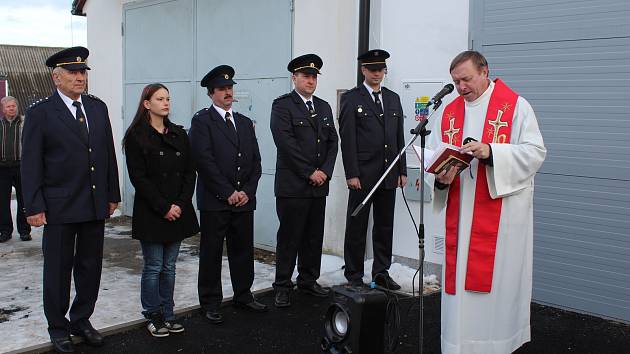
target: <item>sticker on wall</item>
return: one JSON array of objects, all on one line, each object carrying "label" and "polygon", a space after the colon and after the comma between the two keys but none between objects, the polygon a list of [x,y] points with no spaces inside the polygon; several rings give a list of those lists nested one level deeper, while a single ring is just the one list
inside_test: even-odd
[{"label": "sticker on wall", "polygon": [[428,101],[429,103],[430,97],[428,96],[420,96],[422,97],[417,97],[415,100],[415,119],[416,121],[420,121],[426,119],[428,115],[429,111],[427,107]]}]

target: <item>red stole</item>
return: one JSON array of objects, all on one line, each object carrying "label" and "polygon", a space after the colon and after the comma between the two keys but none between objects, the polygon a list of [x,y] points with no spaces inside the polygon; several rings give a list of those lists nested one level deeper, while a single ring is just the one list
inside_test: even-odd
[{"label": "red stole", "polygon": [[[501,214],[502,198],[492,199],[489,192],[485,166],[480,164],[477,170],[475,196],[465,284],[465,290],[488,293],[491,291],[498,231]],[[510,143],[514,111],[518,95],[500,80],[496,79],[489,103],[481,142],[486,144],[495,143]],[[456,291],[456,271],[460,202],[460,179],[458,175],[450,185],[446,211],[445,272],[444,288],[447,294],[455,295]],[[465,112],[465,103],[463,97],[459,96],[445,108],[441,123],[443,141],[460,147],[463,140],[463,131]]]}]

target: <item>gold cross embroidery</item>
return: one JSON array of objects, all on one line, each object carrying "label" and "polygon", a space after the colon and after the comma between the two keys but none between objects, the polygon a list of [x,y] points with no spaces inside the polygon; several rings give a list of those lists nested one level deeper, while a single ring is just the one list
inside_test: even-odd
[{"label": "gold cross embroidery", "polygon": [[[495,143],[501,143],[505,142],[506,138],[507,137],[503,134],[504,135],[499,135],[499,129],[502,127],[507,127],[509,123],[501,121],[501,118],[504,112],[503,110],[498,110],[496,119],[494,121],[490,121],[488,122],[493,128],[490,129],[493,131],[493,137],[492,142]],[[509,109],[509,105],[507,108]]]},{"label": "gold cross embroidery", "polygon": [[448,136],[449,140],[449,144],[453,145],[454,143],[454,135],[458,133],[459,133],[460,129],[459,128],[455,129],[454,127],[455,119],[452,115],[453,114],[449,114],[449,129],[443,133],[443,134]]}]

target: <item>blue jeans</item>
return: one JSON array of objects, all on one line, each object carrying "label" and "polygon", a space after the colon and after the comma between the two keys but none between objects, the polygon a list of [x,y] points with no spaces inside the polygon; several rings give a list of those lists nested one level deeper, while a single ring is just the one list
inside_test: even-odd
[{"label": "blue jeans", "polygon": [[151,313],[162,312],[166,321],[174,319],[173,309],[174,307],[173,295],[174,291],[176,270],[176,262],[180,247],[181,242],[165,243],[157,243],[141,241],[141,245],[144,259],[144,266],[141,279],[141,302],[144,310],[142,313],[147,318]]}]

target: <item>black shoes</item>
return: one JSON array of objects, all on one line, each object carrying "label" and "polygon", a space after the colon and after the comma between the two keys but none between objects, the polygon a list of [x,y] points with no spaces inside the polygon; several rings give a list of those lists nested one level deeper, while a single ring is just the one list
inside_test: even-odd
[{"label": "black shoes", "polygon": [[53,344],[55,352],[60,353],[75,353],[74,347],[72,342],[69,336],[66,336],[62,337],[51,337],[51,343]]},{"label": "black shoes", "polygon": [[247,310],[251,312],[260,313],[269,311],[267,305],[263,304],[259,302],[254,299],[251,299],[253,300],[247,303],[237,302],[233,302],[233,306],[237,308],[239,308]]},{"label": "black shoes", "polygon": [[11,239],[12,237],[13,236],[9,233],[0,233],[0,243],[3,243]]},{"label": "black shoes", "polygon": [[276,289],[275,293],[274,306],[278,308],[282,308],[291,306],[290,297],[290,290],[288,289]]},{"label": "black shoes", "polygon": [[71,334],[77,336],[81,337],[86,343],[91,346],[98,347],[103,346],[104,342],[102,335],[95,329],[92,326],[88,321],[87,323],[83,323],[79,326],[71,328]]},{"label": "black shoes", "polygon": [[379,286],[385,288],[389,290],[400,290],[401,286],[394,281],[388,274],[384,273],[378,273],[380,274],[376,274],[373,278],[373,281]]},{"label": "black shoes", "polygon": [[20,234],[20,237],[21,241],[31,241],[32,239],[31,235],[29,234]]},{"label": "black shoes", "polygon": [[318,297],[328,297],[329,293],[330,293],[330,289],[321,287],[318,283],[314,283],[314,284],[310,286],[306,286],[302,287],[298,285],[298,289],[303,292],[310,295]]},{"label": "black shoes", "polygon": [[204,315],[208,321],[212,323],[213,324],[220,324],[224,322],[222,314],[218,309],[214,310],[210,310],[206,311]]}]

